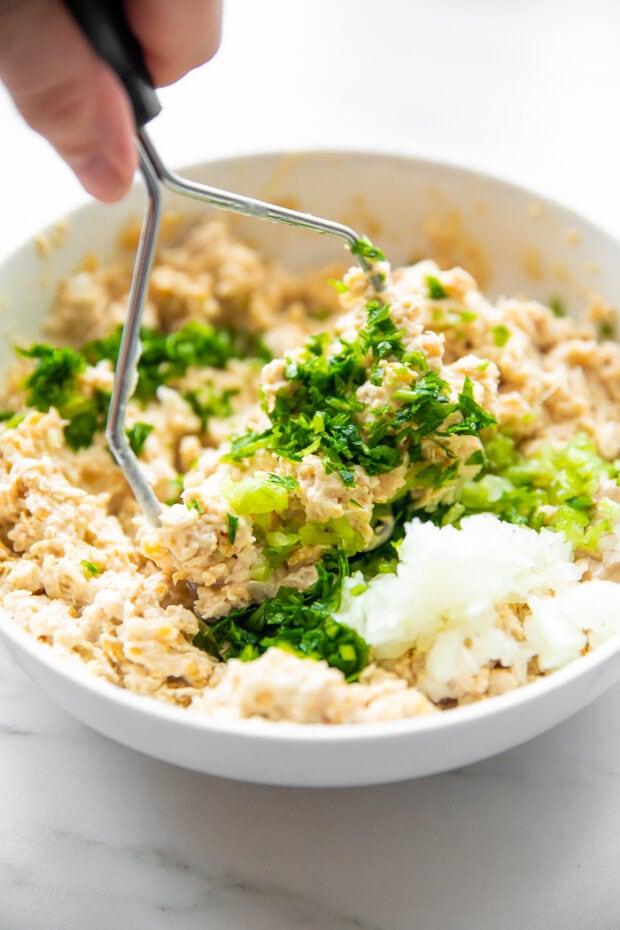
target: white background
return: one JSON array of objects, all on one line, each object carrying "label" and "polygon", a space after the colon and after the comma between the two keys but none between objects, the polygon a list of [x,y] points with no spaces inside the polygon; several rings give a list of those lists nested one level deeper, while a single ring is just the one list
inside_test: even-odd
[{"label": "white background", "polygon": [[[319,791],[258,788],[187,773],[116,746],[49,706],[0,651],[0,930],[164,930],[498,930],[618,930],[620,923],[620,692],[618,688],[563,726],[523,747],[459,772],[396,786]],[[561,200],[620,235],[620,2],[611,0],[228,0],[223,46],[215,61],[161,94],[164,110],[151,132],[169,165],[247,151],[345,146],[419,154],[486,169]],[[0,254],[87,198],[47,144],[25,127],[0,89]]]}]

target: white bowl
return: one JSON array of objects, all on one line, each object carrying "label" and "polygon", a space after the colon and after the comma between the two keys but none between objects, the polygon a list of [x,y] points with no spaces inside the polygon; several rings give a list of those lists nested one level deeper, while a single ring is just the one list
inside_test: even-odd
[{"label": "white bowl", "polygon": [[[507,694],[433,716],[396,721],[337,726],[282,724],[259,721],[217,722],[125,691],[95,677],[78,664],[59,657],[18,628],[5,612],[0,611],[0,631],[19,666],[60,706],[101,733],[142,752],[191,769],[254,782],[294,786],[336,786],[381,783],[448,770],[499,753],[547,730],[596,698],[620,678],[620,636],[548,677]],[[575,313],[593,290],[620,300],[620,244],[578,215],[533,193],[496,179],[444,164],[384,154],[323,152],[257,155],[204,164],[187,172],[209,183],[267,199],[281,200],[307,211],[348,222],[361,232],[368,232],[394,264],[433,254],[439,233],[456,242],[456,259],[472,256],[486,268],[485,291],[491,295],[523,293],[543,300],[560,293],[570,311]],[[58,280],[71,271],[86,251],[109,257],[125,220],[140,213],[141,191],[137,189],[125,203],[108,209],[92,203],[71,216],[65,238],[46,232],[46,240],[55,243],[44,256],[34,242],[25,245],[0,265],[0,299],[7,337],[0,347],[0,369],[11,361],[13,341],[35,339]],[[297,268],[343,258],[342,245],[332,238],[236,217],[235,225],[267,254]],[[206,208],[176,197],[174,207],[192,213]]]}]

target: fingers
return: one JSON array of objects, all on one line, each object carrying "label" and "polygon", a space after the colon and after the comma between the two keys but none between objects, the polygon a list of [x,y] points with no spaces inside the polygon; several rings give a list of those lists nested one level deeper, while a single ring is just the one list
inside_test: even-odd
[{"label": "fingers", "polygon": [[0,3],[0,77],[6,85],[22,115],[32,127],[46,137],[74,171],[86,189],[97,198],[109,202],[120,199],[129,189],[137,163],[133,116],[124,90],[110,69],[96,56],[59,0],[20,0],[22,2]]},{"label": "fingers", "polygon": [[222,0],[133,0],[126,0],[126,10],[131,26],[143,49],[148,70],[156,86],[162,86],[172,83],[194,68],[204,63],[214,55],[220,43],[222,7]]},{"label": "fingers", "polygon": [[[124,89],[109,67],[98,58],[60,0],[0,0],[0,75],[19,110],[31,126],[47,138],[74,171],[86,189],[97,198],[109,203],[122,198],[130,186],[137,163],[132,110]],[[210,58],[219,46],[221,27],[221,0],[126,0],[127,13],[131,26],[143,49],[147,66],[156,85],[161,86],[172,82]]]}]

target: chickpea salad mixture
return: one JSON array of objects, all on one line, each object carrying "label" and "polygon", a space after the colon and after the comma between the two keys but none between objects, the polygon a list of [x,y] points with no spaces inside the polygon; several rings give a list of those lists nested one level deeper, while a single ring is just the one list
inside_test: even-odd
[{"label": "chickpea salad mixture", "polygon": [[386,287],[378,294],[361,268],[294,275],[261,257],[218,222],[195,224],[158,250],[141,336],[139,379],[128,412],[128,438],[158,498],[165,504],[160,526],[148,524],[111,457],[103,435],[130,281],[131,254],[102,267],[91,257],[60,286],[41,343],[16,346],[16,362],[5,380],[0,418],[0,597],[12,620],[55,651],[119,686],[212,716],[336,724],[407,717],[436,712],[508,691],[550,673],[620,632],[620,345],[611,340],[611,310],[599,303],[580,324],[564,316],[557,301],[550,307],[525,299],[486,300],[468,272],[425,261],[394,270],[368,242],[359,245]]}]

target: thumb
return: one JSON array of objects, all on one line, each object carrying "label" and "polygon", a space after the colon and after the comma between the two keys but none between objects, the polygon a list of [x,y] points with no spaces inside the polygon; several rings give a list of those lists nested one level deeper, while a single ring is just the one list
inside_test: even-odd
[{"label": "thumb", "polygon": [[47,139],[74,171],[86,190],[103,201],[110,202],[120,199],[128,190],[137,164],[133,116],[127,96],[116,76],[95,54],[59,0],[0,0],[0,76],[27,122]]}]

